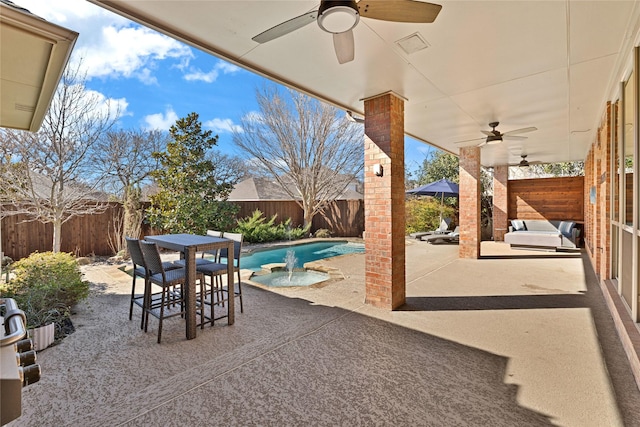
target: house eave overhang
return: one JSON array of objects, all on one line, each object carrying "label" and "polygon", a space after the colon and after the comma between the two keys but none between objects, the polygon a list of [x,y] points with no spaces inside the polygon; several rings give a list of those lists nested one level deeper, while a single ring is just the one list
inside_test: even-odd
[{"label": "house eave overhang", "polygon": [[2,65],[0,69],[0,127],[10,128],[35,132],[40,128],[79,34],[76,32],[49,22],[25,10],[4,2],[0,2],[0,61]]}]

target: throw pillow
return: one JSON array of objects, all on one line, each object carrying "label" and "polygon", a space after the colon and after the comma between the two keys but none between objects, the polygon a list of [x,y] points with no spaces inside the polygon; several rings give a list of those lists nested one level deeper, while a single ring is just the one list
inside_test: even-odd
[{"label": "throw pillow", "polygon": [[526,230],[526,226],[523,220],[513,220],[511,221],[514,232],[515,231],[524,231]]},{"label": "throw pillow", "polygon": [[567,236],[571,236],[572,230],[575,226],[575,222],[569,221],[563,221],[559,224],[558,229],[563,235]]}]

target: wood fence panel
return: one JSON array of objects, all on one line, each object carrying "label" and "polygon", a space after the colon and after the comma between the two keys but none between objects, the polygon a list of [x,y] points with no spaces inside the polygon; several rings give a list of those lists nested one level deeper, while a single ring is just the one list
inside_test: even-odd
[{"label": "wood fence panel", "polygon": [[[113,255],[108,237],[111,232],[112,223],[115,217],[121,209],[119,203],[110,203],[106,211],[100,214],[86,215],[72,218],[62,225],[61,236],[61,251],[73,253],[80,256],[95,254],[96,255]],[[46,224],[36,221],[27,221],[28,216],[20,214],[7,217],[2,219],[2,251],[8,256],[15,260],[23,258],[36,251],[43,252],[53,250],[53,224]]]},{"label": "wood fence panel", "polygon": [[558,178],[546,178],[519,180],[511,180],[508,184],[508,219],[535,219],[584,221],[584,177],[560,177]]},{"label": "wood fence panel", "polygon": [[292,227],[302,226],[304,223],[304,216],[302,208],[294,201],[284,201],[265,200],[261,201],[234,201],[233,203],[241,207],[236,217],[240,219],[251,216],[255,210],[260,210],[266,218],[270,218],[275,214],[277,214],[276,223],[280,223],[285,221],[290,217]]},{"label": "wood fence panel", "polygon": [[319,229],[328,229],[333,237],[349,237],[362,236],[364,229],[364,204],[363,200],[338,200],[328,206],[321,212],[314,217],[312,224],[312,231],[314,232]]}]

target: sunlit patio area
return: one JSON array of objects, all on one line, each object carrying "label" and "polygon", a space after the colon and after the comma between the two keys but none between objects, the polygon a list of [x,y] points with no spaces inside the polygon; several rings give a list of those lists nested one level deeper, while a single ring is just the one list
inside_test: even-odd
[{"label": "sunlit patio area", "polygon": [[197,339],[185,340],[184,321],[176,318],[165,321],[162,344],[156,344],[156,323],[152,320],[148,334],[139,330],[139,311],[134,311],[134,320],[128,320],[131,277],[113,265],[95,264],[84,267],[85,277],[93,283],[91,295],[73,318],[77,330],[59,344],[38,353],[43,379],[23,390],[23,415],[12,426],[59,425],[109,426],[124,425],[475,425],[512,426],[516,425],[613,426],[640,425],[640,395],[595,277],[582,254],[512,250],[504,243],[484,242],[482,260],[458,259],[458,245],[437,245],[407,239],[407,304],[395,312],[364,305],[364,255],[352,254],[320,262],[341,270],[345,278],[320,287],[268,290],[249,284],[244,274],[244,314],[237,313],[234,326],[227,326],[224,321],[198,331]]}]

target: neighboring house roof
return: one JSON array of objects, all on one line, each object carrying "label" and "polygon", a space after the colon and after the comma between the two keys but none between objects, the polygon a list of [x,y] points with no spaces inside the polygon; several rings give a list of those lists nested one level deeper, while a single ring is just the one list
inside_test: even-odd
[{"label": "neighboring house roof", "polygon": [[[88,201],[103,202],[109,201],[109,195],[106,193],[92,189],[85,184],[72,182],[65,182],[64,197],[80,199]],[[48,199],[51,195],[52,182],[50,178],[42,174],[31,172],[31,183],[34,194],[38,197],[44,199]]]},{"label": "neighboring house roof", "polygon": [[233,201],[256,200],[292,200],[289,195],[277,181],[266,178],[248,178],[238,183],[230,193],[228,200]]},{"label": "neighboring house roof", "polygon": [[79,33],[46,21],[8,0],[0,0],[0,64],[0,85],[2,89],[0,100],[0,127],[12,128],[34,132],[38,130],[48,109]]},{"label": "neighboring house roof", "polygon": [[[291,200],[291,197],[277,181],[267,178],[249,178],[238,183],[234,188],[230,194],[228,200],[233,201],[277,200]],[[353,181],[342,193],[337,199],[342,200],[346,200],[363,199],[363,193],[357,190],[360,186],[356,180],[351,180]],[[292,188],[291,192],[295,194],[298,191]]]}]

